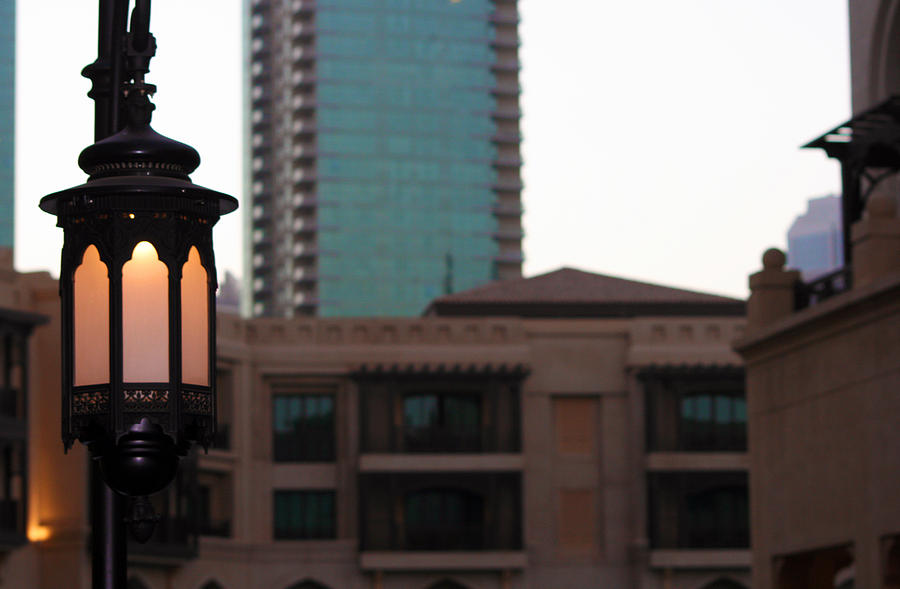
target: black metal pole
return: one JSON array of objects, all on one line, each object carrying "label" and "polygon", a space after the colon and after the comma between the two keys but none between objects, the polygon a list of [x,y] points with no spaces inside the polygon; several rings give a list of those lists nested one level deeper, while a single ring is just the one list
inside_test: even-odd
[{"label": "black metal pole", "polygon": [[[95,101],[95,124],[94,141],[100,141],[122,129],[121,104],[121,91],[124,80],[124,65],[123,44],[127,26],[128,0],[99,0],[98,45],[98,59],[83,70],[83,75],[91,79],[94,85],[88,95]],[[98,461],[90,460],[92,539],[92,589],[125,589],[127,574],[127,557],[125,525],[126,498],[110,489],[104,482]]]},{"label": "black metal pole", "polygon": [[125,527],[125,497],[115,492],[106,485],[101,474],[98,460],[91,460],[92,536],[92,589],[125,589],[127,573],[127,557]]}]

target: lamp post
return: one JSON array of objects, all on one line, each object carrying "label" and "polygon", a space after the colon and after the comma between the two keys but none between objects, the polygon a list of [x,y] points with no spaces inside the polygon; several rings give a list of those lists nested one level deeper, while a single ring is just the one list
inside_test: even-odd
[{"label": "lamp post", "polygon": [[129,31],[126,26],[129,0],[100,0],[99,57],[83,73],[94,81],[90,95],[96,102],[95,141],[79,156],[79,165],[89,176],[87,183],[43,197],[40,208],[57,216],[64,235],[60,274],[62,333],[62,436],[66,450],[77,440],[86,444],[103,480],[95,495],[93,589],[124,589],[125,576],[124,521],[128,519],[134,536],[146,540],[152,532],[154,519],[146,499],[137,502],[127,519],[123,513],[122,497],[145,497],[166,487],[175,477],[179,460],[195,442],[207,448],[215,432],[215,291],[217,287],[211,231],[220,216],[238,208],[235,198],[193,184],[188,177],[200,163],[195,149],[157,134],[150,126],[154,87],[143,81],[156,45],[149,31],[150,0],[136,0]]}]

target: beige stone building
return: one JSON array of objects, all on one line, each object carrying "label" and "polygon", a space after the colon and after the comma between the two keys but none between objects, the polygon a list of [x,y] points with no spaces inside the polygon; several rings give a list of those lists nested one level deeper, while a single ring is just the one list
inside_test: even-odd
[{"label": "beige stone building", "polygon": [[[730,342],[742,334],[744,306],[741,301],[564,269],[542,276],[492,285],[435,300],[425,317],[405,319],[243,319],[230,314],[219,316],[220,439],[216,448],[185,463],[178,482],[153,500],[166,517],[149,544],[130,547],[130,589],[363,589],[584,589],[596,587],[698,589],[747,587],[749,568],[743,371]],[[28,470],[24,471],[3,454],[4,505],[18,502],[19,519],[3,521],[0,588],[73,589],[89,587],[86,454],[79,446],[64,457],[59,437],[59,391],[55,283],[46,275],[19,275],[7,269],[0,288],[4,308],[37,313],[51,320],[31,335],[27,427]]]},{"label": "beige stone building", "polygon": [[844,269],[805,285],[797,272],[784,268],[784,254],[774,249],[765,253],[762,270],[750,277],[747,336],[736,346],[746,361],[750,422],[753,589],[900,588],[900,428],[900,221],[897,217],[898,187],[896,173],[900,167],[898,95],[900,89],[900,3],[895,0],[857,0],[849,3],[854,117],[810,144],[840,161],[843,175]]}]

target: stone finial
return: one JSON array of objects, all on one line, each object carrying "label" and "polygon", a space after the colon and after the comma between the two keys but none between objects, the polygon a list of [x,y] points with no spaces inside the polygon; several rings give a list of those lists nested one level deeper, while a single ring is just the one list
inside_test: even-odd
[{"label": "stone finial", "polygon": [[751,293],[748,302],[748,329],[755,329],[768,324],[780,318],[791,314],[794,309],[794,292],[796,283],[800,280],[800,273],[795,270],[785,270],[786,256],[780,249],[770,248],[762,256],[763,269],[749,277],[749,283]]},{"label": "stone finial", "polygon": [[851,226],[853,281],[854,288],[862,287],[872,283],[884,276],[900,272],[900,221],[897,217],[897,207],[895,195],[884,189],[876,189],[869,198],[862,219]]},{"label": "stone finial", "polygon": [[763,268],[767,270],[782,270],[787,260],[786,255],[780,250],[776,248],[770,248],[765,251],[762,257]]}]

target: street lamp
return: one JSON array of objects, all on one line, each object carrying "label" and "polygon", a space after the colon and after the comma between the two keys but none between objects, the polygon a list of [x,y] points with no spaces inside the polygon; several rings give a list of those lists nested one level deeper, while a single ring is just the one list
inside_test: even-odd
[{"label": "street lamp", "polygon": [[[220,216],[238,208],[234,197],[194,185],[189,177],[201,161],[195,149],[156,133],[150,126],[154,87],[143,82],[156,46],[149,29],[149,0],[137,0],[129,31],[125,32],[128,0],[100,0],[100,57],[83,73],[95,82],[90,96],[97,101],[96,143],[83,150],[78,163],[90,179],[84,184],[46,196],[40,202],[41,209],[57,216],[64,235],[59,283],[62,306],[62,434],[66,450],[77,440],[86,444],[107,485],[122,496],[146,496],[165,488],[176,475],[178,460],[195,441],[207,448],[215,432],[215,293],[217,286],[211,231]],[[99,584],[96,558],[94,587],[118,587],[117,581]],[[122,517],[114,513],[109,527]]]}]

